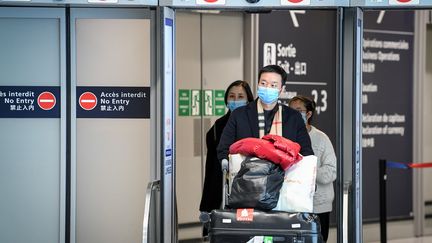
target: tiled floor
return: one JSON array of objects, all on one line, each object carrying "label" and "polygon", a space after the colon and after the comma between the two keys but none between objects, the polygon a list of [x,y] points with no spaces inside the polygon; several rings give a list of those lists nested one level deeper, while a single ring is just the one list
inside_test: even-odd
[{"label": "tiled floor", "polygon": [[[432,236],[427,237],[411,238],[404,239],[390,240],[388,240],[387,243],[432,243]],[[374,242],[369,242],[372,243],[380,243],[380,241],[376,241]]]}]

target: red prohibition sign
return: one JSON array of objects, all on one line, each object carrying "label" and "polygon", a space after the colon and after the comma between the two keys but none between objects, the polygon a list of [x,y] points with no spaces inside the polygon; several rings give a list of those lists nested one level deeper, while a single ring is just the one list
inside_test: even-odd
[{"label": "red prohibition sign", "polygon": [[294,3],[299,3],[303,1],[304,0],[288,0],[289,2]]},{"label": "red prohibition sign", "polygon": [[42,92],[38,97],[37,101],[40,108],[44,110],[49,110],[53,109],[56,103],[56,99],[53,93],[46,91],[44,92]]},{"label": "red prohibition sign", "polygon": [[206,2],[210,3],[214,3],[218,1],[219,0],[203,0]]},{"label": "red prohibition sign", "polygon": [[412,0],[396,0],[399,2],[403,3],[407,3],[411,1]]},{"label": "red prohibition sign", "polygon": [[85,92],[79,96],[79,104],[83,110],[91,110],[95,108],[97,104],[97,99],[95,95],[91,92]]}]

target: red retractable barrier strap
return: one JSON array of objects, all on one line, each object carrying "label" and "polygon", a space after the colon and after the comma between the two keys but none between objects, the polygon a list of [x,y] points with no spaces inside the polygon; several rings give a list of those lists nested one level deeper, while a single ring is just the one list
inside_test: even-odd
[{"label": "red retractable barrier strap", "polygon": [[426,163],[416,163],[408,164],[409,167],[414,168],[432,168],[432,163],[430,162]]}]

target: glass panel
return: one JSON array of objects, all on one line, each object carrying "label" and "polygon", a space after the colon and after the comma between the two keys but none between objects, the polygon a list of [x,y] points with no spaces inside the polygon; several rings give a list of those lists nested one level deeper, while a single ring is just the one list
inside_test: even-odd
[{"label": "glass panel", "polygon": [[[0,208],[0,242],[27,242],[42,243],[59,241],[60,185],[60,119],[29,119],[3,118],[0,121],[0,133],[3,139],[0,149],[0,189],[1,193]],[[58,19],[6,18],[0,18],[0,86],[60,86],[60,27]]]}]

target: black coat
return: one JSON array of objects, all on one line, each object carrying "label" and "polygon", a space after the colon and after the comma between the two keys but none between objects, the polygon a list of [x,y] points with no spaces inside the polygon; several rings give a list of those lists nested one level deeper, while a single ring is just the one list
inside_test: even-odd
[{"label": "black coat", "polygon": [[217,158],[217,154],[216,149],[221,137],[222,132],[230,116],[230,111],[226,114],[218,119],[215,123],[206,134],[206,140],[207,152],[205,174],[204,186],[200,206],[200,211],[204,211],[209,212],[214,209],[219,209],[221,205],[222,201],[222,171],[220,162]]},{"label": "black coat", "polygon": [[[257,105],[256,100],[247,105],[236,109],[231,115],[224,129],[217,150],[217,156],[220,162],[223,159],[228,159],[229,149],[230,145],[241,139],[251,137],[259,138],[259,133]],[[285,105],[281,105],[283,110],[282,115],[282,136],[300,144],[301,148],[300,153],[305,156],[314,154],[311,145],[311,141],[305,125],[300,113],[297,111]]]}]

